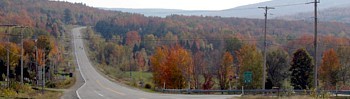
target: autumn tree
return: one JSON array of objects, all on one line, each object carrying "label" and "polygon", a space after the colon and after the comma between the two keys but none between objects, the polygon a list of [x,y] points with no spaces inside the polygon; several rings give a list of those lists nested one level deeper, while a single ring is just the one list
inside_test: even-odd
[{"label": "autumn tree", "polygon": [[[34,65],[33,61],[35,61],[35,42],[32,40],[27,39],[23,41],[24,45],[23,43],[24,48],[23,46],[24,50],[24,62],[25,62],[24,66],[27,66],[28,70],[31,71],[36,71],[35,65]],[[34,79],[35,75],[36,77],[36,72],[29,72],[29,77],[27,78]]]},{"label": "autumn tree", "polygon": [[222,63],[219,66],[217,70],[217,76],[219,81],[220,89],[223,90],[228,88],[229,86],[229,82],[230,84],[229,80],[230,76],[232,77],[234,73],[233,72],[233,57],[230,52],[225,52],[222,59]]},{"label": "autumn tree", "polygon": [[162,40],[163,41],[162,44],[167,45],[176,45],[178,43],[178,39],[179,40],[177,35],[175,35],[171,32],[167,32],[165,36],[159,40]]},{"label": "autumn tree", "polygon": [[168,50],[167,47],[157,47],[154,55],[150,57],[152,69],[153,79],[157,87],[162,87],[163,82],[164,84],[168,82],[166,78],[166,77],[170,75],[169,69],[165,66],[164,67],[164,63],[166,60],[167,55],[165,54],[168,54]]},{"label": "autumn tree", "polygon": [[193,72],[194,76],[193,75],[194,85],[195,89],[198,89],[200,84],[200,76],[203,72],[203,70],[206,64],[205,63],[205,53],[201,51],[196,52],[193,56],[193,60],[194,68]]},{"label": "autumn tree", "polygon": [[209,49],[204,52],[204,62],[202,70],[201,68],[203,79],[204,77],[204,82],[202,84],[202,89],[207,90],[212,89],[215,83],[214,78],[215,72],[216,74],[216,70],[215,66],[219,64],[221,64],[220,61],[221,58],[220,51],[216,50],[218,49],[213,50]]},{"label": "autumn tree", "polygon": [[29,55],[35,52],[35,47],[34,49],[35,43],[33,40],[29,40],[27,39],[25,40],[24,40],[23,44],[24,42],[23,46],[24,50],[25,53],[23,54],[29,54]]},{"label": "autumn tree", "polygon": [[174,88],[178,89],[185,88],[188,83],[191,79],[193,75],[193,66],[191,54],[185,49],[177,45],[176,46],[169,48],[164,46],[160,47],[157,48],[155,53],[151,58],[150,57],[152,66],[153,74],[153,79],[157,87],[162,87],[164,83],[165,85],[166,83],[166,88]]},{"label": "autumn tree", "polygon": [[290,66],[289,61],[289,56],[287,52],[282,49],[278,48],[274,48],[270,50],[269,50],[267,54],[266,62],[267,68],[267,81],[272,84],[271,85],[267,84],[266,85],[267,88],[277,87],[281,87],[283,82],[286,80],[288,80],[290,74],[289,71]]},{"label": "autumn tree", "polygon": [[[19,58],[20,49],[16,44],[12,43],[0,43],[0,59],[2,64],[1,64],[2,66],[0,67],[1,69],[0,74],[3,75],[1,74],[6,74],[7,63],[8,65],[9,64],[10,68],[10,74],[13,74],[14,69],[19,63],[20,56]],[[8,63],[7,58],[8,60],[7,53],[7,47],[9,50],[9,63]]]},{"label": "autumn tree", "polygon": [[146,66],[147,54],[144,48],[142,48],[141,51],[137,52],[136,55],[136,59],[135,60],[138,66],[138,70],[140,73],[140,77],[141,81],[143,81],[142,74],[146,69],[145,66]]},{"label": "autumn tree", "polygon": [[142,72],[145,70],[146,61],[147,57],[147,55],[144,48],[142,49],[140,50],[142,51],[137,52],[136,55],[136,63],[137,61],[139,71]]},{"label": "autumn tree", "polygon": [[312,62],[313,60],[312,58],[305,49],[299,49],[293,54],[293,58],[291,63],[291,67],[289,70],[291,73],[291,81],[292,87],[293,85],[295,89],[309,89],[312,87],[313,77],[313,66]]},{"label": "autumn tree", "polygon": [[52,38],[50,36],[46,35],[42,35],[38,37],[37,45],[38,49],[42,49],[45,53],[47,56],[48,54],[51,50],[52,50],[54,46],[54,42]]},{"label": "autumn tree", "polygon": [[141,37],[140,37],[138,32],[136,31],[130,31],[126,33],[125,41],[126,39],[125,44],[130,46],[131,44],[131,46],[135,45],[139,45],[139,44],[141,41]]},{"label": "autumn tree", "polygon": [[320,80],[322,81],[326,89],[336,86],[337,83],[339,79],[338,73],[340,69],[340,63],[336,53],[334,50],[335,49],[329,49],[323,53],[322,61],[321,65],[319,69]]},{"label": "autumn tree", "polygon": [[37,57],[35,58],[37,58],[36,61],[40,67],[44,67],[46,62],[45,53],[46,52],[42,49],[38,49],[37,52],[38,50],[37,54],[38,53]]},{"label": "autumn tree", "polygon": [[242,46],[243,44],[238,38],[234,37],[234,38],[229,39],[225,41],[225,49],[229,51],[230,51],[230,53],[234,56],[234,60],[236,64],[238,60],[237,59],[235,56],[236,56],[236,53],[235,52],[239,50]]},{"label": "autumn tree", "polygon": [[350,47],[346,46],[343,46],[338,48],[336,53],[339,53],[337,54],[339,59],[340,65],[340,69],[338,73],[339,80],[340,80],[342,84],[345,84],[350,81],[350,71],[349,73],[350,69]]},{"label": "autumn tree", "polygon": [[147,53],[153,53],[155,49],[157,41],[156,40],[157,38],[152,34],[148,34],[150,35],[145,35],[142,43],[144,43],[145,49]]},{"label": "autumn tree", "polygon": [[251,89],[257,89],[262,88],[263,63],[262,56],[262,55],[255,45],[244,44],[241,49],[237,51],[237,55],[239,63],[239,75],[240,81],[243,86],[244,82],[244,78],[243,76],[244,72],[248,72],[248,71],[252,72],[252,81],[250,84],[246,84],[246,88]]}]

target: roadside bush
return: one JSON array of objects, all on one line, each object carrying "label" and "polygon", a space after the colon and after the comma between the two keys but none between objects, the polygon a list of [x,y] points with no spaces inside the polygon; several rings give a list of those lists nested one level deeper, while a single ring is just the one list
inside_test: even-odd
[{"label": "roadside bush", "polygon": [[55,80],[49,81],[46,83],[46,87],[51,88],[68,88],[72,86],[73,85],[74,85],[76,79],[74,77],[64,76],[64,79],[60,80]]},{"label": "roadside bush", "polygon": [[48,86],[48,87],[53,88],[68,88],[74,84],[75,83],[75,79],[67,76],[65,80],[63,80],[52,82],[51,86],[49,83]]},{"label": "roadside bush", "polygon": [[151,84],[147,83],[145,85],[146,90],[147,89],[151,89],[152,88]]},{"label": "roadside bush", "polygon": [[8,88],[0,90],[0,96],[5,97],[15,97],[17,95],[16,91],[15,91],[12,89],[6,89]]},{"label": "roadside bush", "polygon": [[55,88],[56,87],[56,83],[55,83],[51,81],[50,80],[47,84],[46,82],[46,86],[50,88]]},{"label": "roadside bush", "polygon": [[325,99],[329,99],[331,97],[331,93],[328,92],[323,90],[319,91],[319,92],[318,96],[317,93],[316,95],[317,91],[315,88],[313,88],[310,94],[310,96],[316,99],[317,98]]},{"label": "roadside bush", "polygon": [[284,80],[282,84],[281,89],[285,92],[281,95],[287,96],[289,96],[293,95],[294,91],[294,88],[288,80]]},{"label": "roadside bush", "polygon": [[18,93],[27,93],[33,91],[32,87],[28,84],[25,84],[23,85],[18,82],[14,82],[10,84],[10,88],[14,89],[12,90]]}]

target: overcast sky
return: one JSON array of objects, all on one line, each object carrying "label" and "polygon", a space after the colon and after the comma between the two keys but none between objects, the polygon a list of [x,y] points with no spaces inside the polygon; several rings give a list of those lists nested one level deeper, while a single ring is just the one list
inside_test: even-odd
[{"label": "overcast sky", "polygon": [[58,0],[61,1],[66,1],[71,2],[84,3],[90,6],[98,7],[113,8],[155,8],[172,9],[193,10],[222,10],[232,8],[239,6],[251,4],[261,2],[268,1],[270,0]]}]

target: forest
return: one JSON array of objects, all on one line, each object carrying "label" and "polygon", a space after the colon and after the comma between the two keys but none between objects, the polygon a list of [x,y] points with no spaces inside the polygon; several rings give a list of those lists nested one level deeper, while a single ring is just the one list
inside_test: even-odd
[{"label": "forest", "polygon": [[[0,92],[0,96],[30,98],[39,98],[34,95],[29,95],[37,92],[32,89],[37,89],[41,82],[40,78],[45,78],[44,85],[49,88],[66,88],[72,86],[75,82],[74,71],[75,73],[75,65],[72,53],[72,44],[70,32],[73,26],[71,25],[94,25],[97,21],[105,18],[122,14],[119,12],[105,11],[90,7],[80,3],[73,4],[73,3],[44,0],[0,0],[0,61],[0,81],[1,87]],[[21,67],[23,65],[23,84],[21,81]],[[6,71],[9,64],[9,72]],[[18,25],[16,26],[7,27],[11,25]],[[40,96],[47,97],[44,94]],[[42,77],[38,76],[42,73]],[[23,63],[21,61],[23,57]],[[22,44],[23,46],[23,52],[22,49]]]},{"label": "forest", "polygon": [[[96,63],[98,68],[102,68],[107,75],[133,83],[142,82],[151,89],[163,88],[172,89],[184,89],[188,88],[195,89],[236,89],[243,85],[248,89],[262,89],[262,76],[266,75],[266,89],[277,87],[284,89],[313,89],[314,60],[313,39],[313,21],[289,21],[274,19],[268,19],[266,74],[263,74],[263,46],[264,42],[263,29],[263,20],[259,19],[233,18],[173,15],[164,18],[156,17],[145,17],[144,15],[103,10],[87,6],[81,3],[73,3],[43,0],[0,0],[0,24],[15,24],[28,27],[23,29],[0,27],[0,75],[0,81],[5,81],[7,64],[7,47],[10,51],[10,81],[15,84],[20,81],[20,65],[21,42],[19,37],[6,34],[17,35],[23,34],[24,52],[25,83],[35,86],[36,63],[45,68],[47,78],[47,86],[55,87],[54,81],[61,72],[68,73],[72,72],[67,64],[68,59],[63,56],[72,51],[70,45],[70,31],[67,25],[89,26],[84,32],[84,38],[89,49],[90,59]],[[350,42],[348,38],[350,31],[350,25],[345,23],[331,22],[319,22],[318,56],[319,82],[322,89],[349,89],[350,77],[349,69],[350,65]],[[151,78],[142,78],[131,80],[126,76],[129,71],[152,74]],[[252,72],[252,81],[248,83],[244,80],[244,72]],[[19,90],[14,88],[15,92]]]},{"label": "forest", "polygon": [[[158,88],[163,88],[166,84],[166,88],[175,89],[189,88],[194,89],[229,89],[229,87],[238,87],[243,85],[250,89],[258,89],[262,88],[263,63],[263,20],[257,19],[231,18],[174,15],[163,18],[155,17],[147,17],[135,14],[130,16],[118,16],[104,20],[98,21],[94,27],[87,30],[86,37],[95,61],[105,66],[117,69],[118,72],[122,71],[126,72],[131,71],[149,72],[153,74],[152,83]],[[272,19],[268,21],[266,71],[267,80],[266,85],[267,90],[273,87],[301,89],[313,89],[313,79],[314,65],[313,22],[305,21],[288,21]],[[319,25],[318,53],[319,81],[323,89],[336,89],[338,86],[344,89],[348,88],[348,78],[347,51],[349,48],[349,40],[347,37],[349,32],[349,25],[344,23],[330,22],[320,22]],[[253,73],[253,83],[245,83],[243,73],[249,71]]]}]

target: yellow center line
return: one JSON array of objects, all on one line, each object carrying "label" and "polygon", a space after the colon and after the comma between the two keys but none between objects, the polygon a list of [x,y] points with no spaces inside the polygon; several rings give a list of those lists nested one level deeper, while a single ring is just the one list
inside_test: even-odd
[{"label": "yellow center line", "polygon": [[99,82],[99,80],[96,80],[97,83],[103,88],[118,94],[120,95],[124,95],[123,96],[127,94],[120,92],[119,92],[107,87],[106,87]]}]

